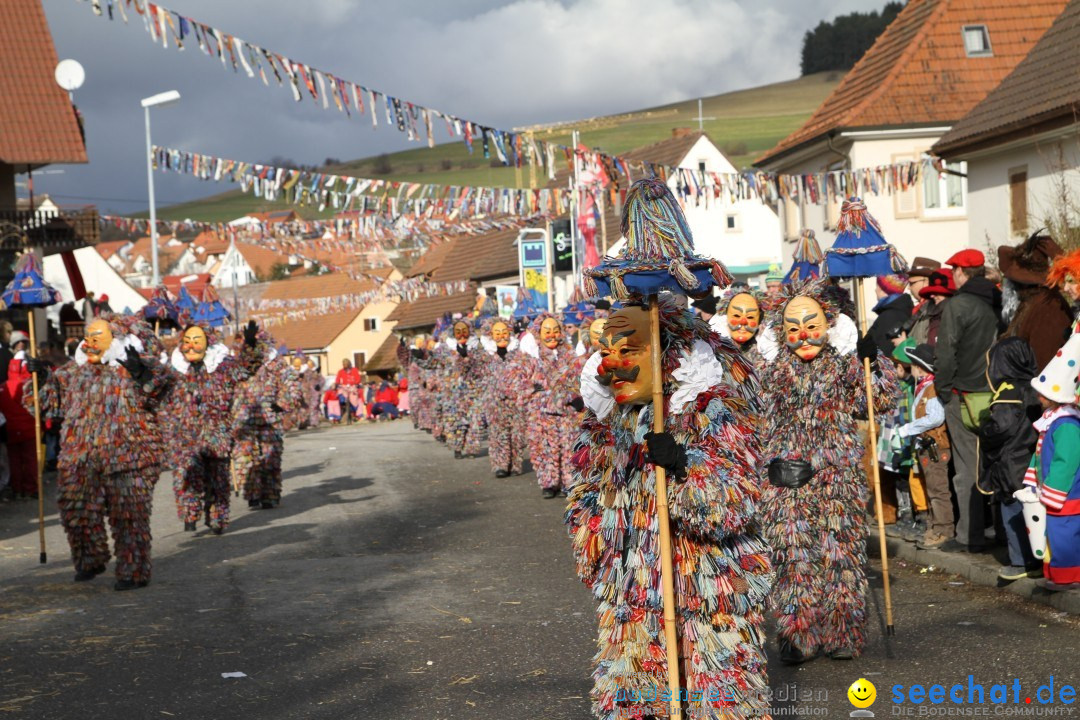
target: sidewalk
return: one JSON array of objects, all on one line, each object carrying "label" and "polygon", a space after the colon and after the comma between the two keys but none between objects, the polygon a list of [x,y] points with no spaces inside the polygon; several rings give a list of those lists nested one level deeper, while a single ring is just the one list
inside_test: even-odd
[{"label": "sidewalk", "polygon": [[[997,556],[1005,557],[1005,548],[995,548],[982,554],[952,553],[935,550],[920,550],[913,543],[897,538],[886,536],[889,559],[901,559],[924,567],[928,567],[965,578],[974,584],[998,589],[1067,613],[1080,615],[1080,591],[1052,592],[1038,587],[1034,579],[1022,579],[1004,585],[996,575],[1003,564]],[[878,557],[880,544],[876,523],[870,527],[868,551],[871,557]]]}]

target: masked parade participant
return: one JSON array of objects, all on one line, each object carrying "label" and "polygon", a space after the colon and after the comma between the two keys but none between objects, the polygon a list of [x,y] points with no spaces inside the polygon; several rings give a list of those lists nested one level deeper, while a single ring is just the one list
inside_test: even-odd
[{"label": "masked parade participant", "polygon": [[874,360],[874,408],[882,417],[890,411],[899,391],[893,364],[887,360],[877,361],[878,352],[871,338],[860,339],[853,320],[843,312],[827,279],[818,279],[795,289],[785,286],[774,329],[784,346],[761,376],[765,408],[762,525],[772,548],[778,578],[772,601],[778,617],[778,640],[782,662],[794,664],[825,654],[835,659],[850,659],[862,652],[866,614],[866,519],[868,487],[862,463],[864,449],[854,416],[865,412],[866,400],[862,357]]},{"label": "masked parade participant", "polygon": [[[649,310],[633,304],[612,314],[604,326],[600,352],[591,355],[581,374],[581,390],[587,410],[574,455],[574,482],[566,515],[579,575],[598,602],[599,637],[592,696],[594,716],[608,720],[625,717],[667,717],[667,651],[677,651],[686,716],[706,718],[769,718],[763,616],[771,579],[768,549],[757,525],[759,490],[758,390],[750,364],[727,343],[670,298],[660,298],[658,312],[660,348],[654,348]],[[623,255],[585,272],[603,294],[610,292],[619,299],[654,294],[660,289],[703,292],[730,279],[719,263],[694,256],[690,232],[673,197],[662,182],[651,178],[634,184],[626,200],[621,229],[628,242]],[[669,479],[666,491],[674,551],[675,648],[667,648],[658,554],[663,544],[656,493],[656,467],[665,467]],[[653,434],[653,412],[662,411],[663,432]],[[663,407],[653,407],[654,389],[662,391]],[[661,387],[654,387],[654,369],[661,373]],[[660,368],[653,366],[653,351],[660,356]]]},{"label": "masked parade participant", "polygon": [[42,417],[62,421],[57,498],[61,523],[67,536],[78,581],[89,581],[105,570],[110,557],[106,519],[112,531],[116,568],[114,589],[123,590],[145,587],[151,579],[151,539],[150,520],[153,492],[161,470],[164,445],[157,409],[169,386],[168,371],[157,360],[158,347],[152,329],[139,319],[103,313],[87,325],[74,360],[44,378],[45,362],[30,360],[31,367],[44,381],[40,399]]},{"label": "masked parade participant", "polygon": [[302,350],[297,350],[294,354],[291,363],[294,370],[300,378],[302,404],[295,409],[293,418],[287,424],[288,428],[295,427],[301,429],[312,427],[318,427],[321,421],[320,404],[321,396],[324,389],[324,379],[312,361],[308,358]]},{"label": "masked parade participant", "polygon": [[524,414],[520,410],[524,397],[521,391],[520,366],[516,361],[518,354],[518,340],[514,335],[508,321],[502,318],[496,317],[486,320],[481,330],[481,342],[488,355],[488,359],[484,374],[484,383],[480,390],[480,396],[475,405],[483,416],[488,428],[489,456],[492,470],[498,479],[521,474],[526,444],[526,423]]},{"label": "masked parade participant", "polygon": [[484,355],[468,321],[458,320],[452,325],[452,337],[447,339],[449,351],[442,355],[443,374],[445,381],[442,385],[443,426],[447,444],[457,458],[478,453],[483,428],[469,425],[473,415],[472,408],[479,396],[479,388],[483,378]]},{"label": "masked parade participant", "polygon": [[184,522],[186,531],[195,531],[200,514],[215,534],[221,534],[229,523],[231,424],[230,412],[239,384],[255,372],[261,363],[257,348],[258,326],[252,320],[244,330],[243,349],[239,358],[232,357],[214,329],[188,324],[170,358],[173,387],[164,410],[163,418],[172,447],[174,467],[174,487],[179,518]]},{"label": "masked parade participant", "polygon": [[302,406],[302,391],[299,377],[284,357],[279,356],[273,345],[273,340],[264,329],[256,334],[256,351],[263,361],[254,375],[240,383],[232,404],[231,421],[233,443],[231,459],[234,483],[241,488],[249,507],[273,508],[279,505],[282,488],[282,459],[284,447],[284,419],[286,414]]},{"label": "masked parade participant", "polygon": [[778,348],[774,339],[767,328],[763,333],[762,328],[765,315],[762,305],[764,298],[746,288],[741,290],[729,291],[722,296],[718,305],[718,311],[709,323],[712,328],[722,336],[730,339],[759,373],[763,371],[768,360],[775,356]]},{"label": "masked parade participant", "polygon": [[564,333],[564,327],[556,316],[546,312],[538,315],[532,322],[528,333],[522,340],[522,351],[532,359],[527,364],[529,379],[525,386],[527,392],[529,453],[544,498],[554,498],[569,487],[572,477],[571,461],[574,441],[580,427],[581,413],[584,407],[576,382],[586,357],[574,353]]}]

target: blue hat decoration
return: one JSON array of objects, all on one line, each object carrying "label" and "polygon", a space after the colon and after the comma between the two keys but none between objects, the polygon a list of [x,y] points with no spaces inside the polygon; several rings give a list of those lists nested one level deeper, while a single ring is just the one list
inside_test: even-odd
[{"label": "blue hat decoration", "polygon": [[907,272],[907,262],[883,236],[879,225],[869,212],[861,199],[853,196],[843,203],[837,229],[837,236],[833,246],[826,251],[826,261],[827,275],[838,278],[873,277]]},{"label": "blue hat decoration", "polygon": [[61,302],[61,293],[45,282],[40,260],[32,253],[28,252],[21,256],[16,262],[14,279],[9,283],[0,297],[5,305],[10,308],[28,308],[45,307]]},{"label": "blue hat decoration", "polygon": [[793,255],[793,264],[783,279],[783,284],[797,284],[821,277],[821,270],[820,266],[823,259],[823,254],[812,229],[803,229]]}]

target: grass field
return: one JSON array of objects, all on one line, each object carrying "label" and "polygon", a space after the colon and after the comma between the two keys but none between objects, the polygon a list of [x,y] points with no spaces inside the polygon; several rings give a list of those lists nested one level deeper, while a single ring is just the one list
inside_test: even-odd
[{"label": "grass field", "polygon": [[[702,99],[705,130],[737,168],[747,167],[754,158],[800,126],[840,80],[840,73],[823,73],[781,83],[727,93]],[[470,155],[463,142],[451,142],[431,148],[421,147],[387,155],[390,172],[376,172],[378,157],[360,159],[325,169],[339,174],[441,184],[525,187],[544,184],[544,178],[524,169],[494,167],[483,155],[480,143],[474,143],[474,152]],[[583,144],[614,154],[669,138],[674,127],[697,127],[697,99],[633,112],[584,120],[552,127],[532,128],[537,138],[569,145],[572,129],[579,129]],[[168,220],[192,219],[213,222],[230,220],[249,212],[271,210],[282,206],[232,190],[195,201],[159,209],[158,216]],[[319,214],[317,207],[297,208],[301,215],[310,218],[332,215],[332,210]]]}]

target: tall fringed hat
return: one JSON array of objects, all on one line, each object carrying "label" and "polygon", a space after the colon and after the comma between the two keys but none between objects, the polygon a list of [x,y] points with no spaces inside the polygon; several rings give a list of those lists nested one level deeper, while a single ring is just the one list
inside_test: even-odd
[{"label": "tall fringed hat", "polygon": [[833,246],[826,251],[826,274],[834,278],[873,277],[907,273],[907,263],[894,247],[886,241],[877,222],[869,212],[861,199],[853,196],[843,202],[837,229],[837,236]]},{"label": "tall fringed hat", "polygon": [[820,265],[823,259],[823,254],[812,229],[803,229],[793,254],[793,263],[783,280],[783,284],[791,284],[805,282],[822,276]]},{"label": "tall fringed hat", "polygon": [[176,327],[180,326],[180,310],[167,288],[163,285],[159,285],[153,292],[151,298],[142,310],[143,317],[149,322],[157,321],[160,323]]},{"label": "tall fringed hat", "polygon": [[204,327],[219,327],[227,323],[231,316],[222,304],[213,286],[208,284],[203,291],[202,300],[196,307],[191,317],[195,323]]},{"label": "tall fringed hat", "polygon": [[513,319],[530,320],[542,312],[541,308],[537,308],[532,299],[532,293],[523,287],[519,287],[518,291],[517,302],[513,315]]},{"label": "tall fringed hat", "polygon": [[5,305],[10,308],[18,308],[45,307],[61,302],[61,296],[58,290],[45,282],[40,261],[33,253],[28,252],[21,256],[16,263],[14,279],[9,283],[0,297]]},{"label": "tall fringed hat", "polygon": [[194,314],[197,303],[187,290],[182,284],[176,303],[177,308],[182,312],[186,312],[189,316]]},{"label": "tall fringed hat", "polygon": [[563,323],[579,326],[586,322],[590,322],[594,319],[596,311],[596,307],[594,303],[588,302],[580,288],[575,288],[569,299],[569,303],[561,312]]},{"label": "tall fringed hat", "polygon": [[610,296],[621,300],[658,294],[662,289],[681,294],[703,294],[713,286],[726,287],[731,281],[731,276],[721,262],[695,254],[692,234],[680,207],[666,184],[660,179],[654,177],[636,181],[628,192],[621,220],[621,231],[627,242],[618,257],[605,259],[600,265],[585,270],[585,290],[592,297]]}]

